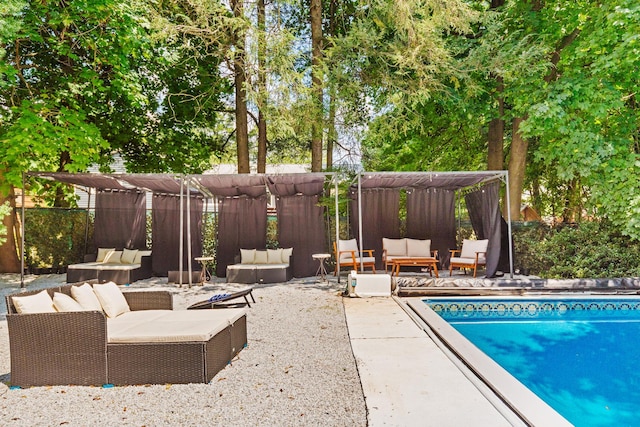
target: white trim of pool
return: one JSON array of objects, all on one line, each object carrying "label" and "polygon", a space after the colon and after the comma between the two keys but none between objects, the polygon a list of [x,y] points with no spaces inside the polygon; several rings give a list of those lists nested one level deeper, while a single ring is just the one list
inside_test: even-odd
[{"label": "white trim of pool", "polygon": [[[427,332],[449,357],[457,358],[454,362],[461,362],[487,387],[477,387],[483,392],[491,392],[506,405],[525,423],[532,426],[572,426],[568,421],[487,355],[480,350],[444,320],[423,301],[426,297],[399,298],[399,303],[406,305],[419,318],[413,320],[424,323],[420,326]],[[468,298],[473,300],[492,299],[517,299],[517,296],[493,296],[484,298],[475,296]],[[536,298],[545,299],[545,296],[531,295],[525,295],[521,298]],[[547,298],[557,298],[561,296],[556,294]],[[427,298],[437,300],[438,296]],[[592,294],[584,298],[594,298]],[[493,396],[485,396],[491,400]]]}]

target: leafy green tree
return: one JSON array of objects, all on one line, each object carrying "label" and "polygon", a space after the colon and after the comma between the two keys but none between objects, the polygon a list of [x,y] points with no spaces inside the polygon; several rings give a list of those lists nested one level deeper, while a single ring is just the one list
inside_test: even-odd
[{"label": "leafy green tree", "polygon": [[[0,130],[0,186],[3,202],[6,198],[15,207],[13,187],[20,185],[22,173],[29,170],[83,171],[109,148],[108,136],[118,128],[108,118],[122,103],[122,99],[135,99],[141,94],[131,67],[145,40],[144,22],[136,12],[135,5],[121,0],[106,0],[98,2],[88,2],[81,0],[62,0],[49,2],[29,1],[3,3],[1,21],[10,23],[0,33]],[[15,269],[17,258],[14,242],[9,242],[1,247],[11,266],[6,269]],[[56,204],[64,204],[63,192],[57,192]]]}]

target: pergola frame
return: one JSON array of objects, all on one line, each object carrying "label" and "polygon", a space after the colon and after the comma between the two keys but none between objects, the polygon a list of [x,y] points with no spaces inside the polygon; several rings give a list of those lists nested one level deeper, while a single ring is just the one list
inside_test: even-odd
[{"label": "pergola frame", "polygon": [[[199,184],[197,178],[206,175],[150,174],[117,174],[83,173],[78,174],[47,172],[27,172],[22,175],[22,197],[21,218],[22,222],[21,245],[21,288],[24,288],[25,242],[26,223],[25,218],[25,199],[26,177],[31,176],[66,183],[88,192],[87,212],[90,208],[90,200],[91,188],[131,191],[151,192],[155,194],[168,194],[180,197],[180,210],[179,285],[182,285],[184,249],[184,205],[189,213],[191,197],[185,195],[201,195],[207,199],[218,197],[206,188]],[[251,174],[215,175],[241,186],[242,180],[258,177],[264,178],[264,186],[268,177],[310,175],[306,174]],[[339,234],[338,195],[338,175],[332,172],[322,173],[327,180],[334,183],[336,214],[336,222],[335,231],[337,240]],[[187,221],[187,257],[191,261],[191,221]],[[192,286],[192,273],[191,262],[188,262],[188,285]]]}]

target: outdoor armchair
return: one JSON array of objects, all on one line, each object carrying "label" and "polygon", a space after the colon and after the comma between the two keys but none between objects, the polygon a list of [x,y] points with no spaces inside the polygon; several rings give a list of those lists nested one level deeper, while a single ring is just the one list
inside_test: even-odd
[{"label": "outdoor armchair", "polygon": [[[480,240],[472,240],[464,239],[461,250],[450,250],[451,254],[450,263],[450,276],[454,267],[462,268],[466,272],[466,268],[473,268],[473,277],[476,278],[477,266],[486,266],[486,253],[488,245],[488,239]],[[455,255],[459,253],[459,257]]]},{"label": "outdoor armchair", "polygon": [[373,254],[373,250],[366,250],[360,251],[356,239],[351,239],[349,240],[338,240],[337,246],[334,241],[334,251],[336,259],[335,275],[338,276],[342,267],[346,266],[353,270],[358,271],[362,263],[363,268],[371,268],[374,274],[375,272],[375,258]]}]

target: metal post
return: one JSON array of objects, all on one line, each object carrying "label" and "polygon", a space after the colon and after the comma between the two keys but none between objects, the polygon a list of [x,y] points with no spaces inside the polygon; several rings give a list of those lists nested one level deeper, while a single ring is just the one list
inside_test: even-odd
[{"label": "metal post", "polygon": [[191,206],[190,198],[191,200],[190,193],[190,181],[191,180],[187,179],[186,193],[187,197],[186,208],[187,206],[187,242],[188,270],[189,278],[188,280],[189,286],[190,289],[192,285],[192,265],[191,261],[192,259],[191,236],[191,219],[190,204]]},{"label": "metal post", "polygon": [[85,218],[85,232],[84,245],[84,249],[83,254],[87,254],[88,239],[89,223],[90,210],[91,196],[91,188],[88,188],[87,193],[88,191],[88,197],[87,208]]},{"label": "metal post", "polygon": [[339,203],[338,199],[339,195],[339,191],[338,180],[337,175],[334,175],[335,193],[334,197],[335,205],[335,235],[336,255],[335,253],[336,259],[336,265],[337,265],[336,269],[337,273],[338,283],[340,283],[339,253]]},{"label": "metal post", "polygon": [[507,213],[508,219],[507,218],[508,230],[509,254],[510,274],[510,278],[513,279],[513,272],[514,268],[513,261],[513,253],[512,230],[511,218],[510,205],[510,192],[508,171],[505,171],[506,196],[507,209]]},{"label": "metal post", "polygon": [[180,211],[179,220],[180,224],[179,237],[179,273],[179,287],[182,287],[183,281],[182,277],[183,271],[183,254],[184,250],[183,245],[183,233],[184,215],[183,202],[184,182],[181,176],[180,183],[180,194],[179,205]]},{"label": "metal post", "polygon": [[25,246],[25,186],[25,174],[23,171],[22,176],[22,181],[21,204],[21,220],[22,224],[21,237],[21,277],[20,286],[22,290],[25,287],[24,280]]},{"label": "metal post", "polygon": [[361,194],[362,196],[361,189],[361,175],[359,172],[358,177],[358,205],[359,237],[358,248],[359,252],[360,264],[360,271],[363,272],[364,270],[363,264],[362,247],[363,242],[362,219],[362,209]]}]

